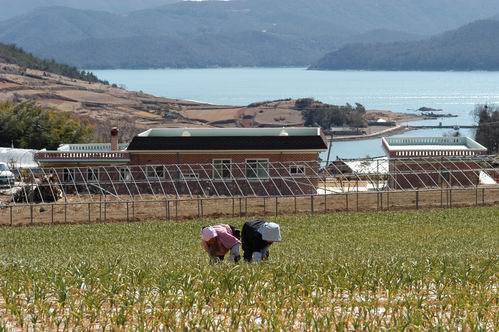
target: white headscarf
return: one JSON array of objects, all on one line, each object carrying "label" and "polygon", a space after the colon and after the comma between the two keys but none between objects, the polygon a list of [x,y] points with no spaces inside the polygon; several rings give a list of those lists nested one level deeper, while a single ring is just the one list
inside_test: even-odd
[{"label": "white headscarf", "polygon": [[281,240],[280,227],[278,224],[271,222],[266,222],[259,227],[258,230],[259,233],[262,234],[262,239],[265,241],[276,242],[280,242]]}]

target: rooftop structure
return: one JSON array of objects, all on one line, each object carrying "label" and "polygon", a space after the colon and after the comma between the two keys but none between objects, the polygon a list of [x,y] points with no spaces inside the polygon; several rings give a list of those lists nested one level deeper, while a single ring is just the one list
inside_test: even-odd
[{"label": "rooftop structure", "polygon": [[78,165],[100,166],[105,165],[120,165],[130,163],[130,156],[125,150],[128,144],[118,144],[118,136],[119,130],[116,128],[112,128],[110,133],[111,135],[111,143],[73,144],[66,144],[60,145],[57,151],[48,151],[44,149],[35,154],[35,159],[39,165],[43,166],[62,167]]},{"label": "rooftop structure", "polygon": [[156,150],[169,151],[250,151],[263,150],[267,151],[308,150],[319,151],[327,149],[326,139],[319,128],[197,128],[153,128],[142,133],[133,138],[127,150],[132,151]]},{"label": "rooftop structure", "polygon": [[256,137],[265,136],[269,137],[290,136],[320,136],[320,128],[310,127],[302,128],[152,128],[137,135],[140,137],[223,137]]},{"label": "rooftop structure", "polygon": [[435,157],[442,156],[451,157],[453,156],[458,157],[483,155],[487,153],[487,149],[483,146],[472,139],[468,137],[390,137],[382,139],[383,148],[391,158],[395,157],[399,158],[412,157]]},{"label": "rooftop structure", "polygon": [[[58,151],[88,151],[97,152],[102,151],[106,152],[112,151],[112,148],[111,143],[92,143],[88,144],[64,144],[59,146],[57,150]],[[128,145],[127,143],[123,143],[118,145],[118,150],[122,151],[127,149]],[[47,150],[42,150],[45,151]]]}]

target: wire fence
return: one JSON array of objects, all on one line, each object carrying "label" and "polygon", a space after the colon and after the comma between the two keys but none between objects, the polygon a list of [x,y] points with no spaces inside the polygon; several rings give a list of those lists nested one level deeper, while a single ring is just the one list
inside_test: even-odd
[{"label": "wire fence", "polygon": [[209,164],[98,166],[22,169],[14,169],[14,179],[10,179],[0,190],[0,225],[67,223],[82,223],[160,219],[167,220],[227,216],[278,215],[283,214],[362,210],[378,210],[408,208],[444,207],[495,204],[499,201],[499,172],[497,160],[493,156],[463,158],[440,157],[436,158],[402,158],[396,159],[378,158],[355,160],[337,160],[327,165],[314,161],[273,162],[263,159],[248,160],[244,163],[233,163],[229,160],[215,160]]}]

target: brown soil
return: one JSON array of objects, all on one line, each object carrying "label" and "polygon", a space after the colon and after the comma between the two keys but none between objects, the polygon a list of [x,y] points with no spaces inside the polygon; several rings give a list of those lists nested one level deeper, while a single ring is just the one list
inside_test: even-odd
[{"label": "brown soil", "polygon": [[0,225],[9,225],[12,216],[12,225],[38,225],[42,224],[115,222],[159,220],[169,220],[242,216],[284,215],[306,213],[328,213],[340,211],[367,211],[430,208],[444,208],[483,205],[497,205],[499,201],[499,188],[495,187],[488,188],[443,190],[411,192],[357,193],[292,197],[272,197],[224,198],[186,199],[176,200],[172,197],[143,197],[144,201],[128,201],[129,197],[122,197],[123,201],[99,201],[98,197],[86,198],[87,203],[81,203],[84,198],[69,198],[67,206],[62,203],[30,206],[26,205],[19,205],[0,209]]},{"label": "brown soil", "polygon": [[255,111],[256,115],[255,120],[258,124],[273,126],[277,126],[281,125],[286,126],[303,126],[304,122],[303,117],[300,111],[295,110],[291,109],[276,108],[274,109],[259,109]]},{"label": "brown soil", "polygon": [[218,109],[212,108],[210,109],[189,109],[182,111],[182,115],[185,117],[195,121],[199,121],[208,123],[210,122],[224,120],[237,120],[240,116],[241,108],[234,108]]},{"label": "brown soil", "polygon": [[399,122],[419,120],[425,119],[423,117],[417,114],[411,113],[401,113],[384,110],[368,110],[366,115],[366,119],[369,120],[376,120],[380,118],[391,121],[395,121]]},{"label": "brown soil", "polygon": [[40,71],[27,69],[25,73],[16,65],[0,64],[0,101],[10,100],[15,101],[35,101],[41,105],[55,108],[61,111],[68,112],[81,116],[88,117],[99,123],[108,123],[113,120],[132,119],[138,128],[154,126],[184,126],[188,125],[199,126],[198,122],[183,118],[178,112],[187,108],[207,108],[211,105],[182,100],[157,97],[140,92],[134,92],[98,83],[90,83]]}]

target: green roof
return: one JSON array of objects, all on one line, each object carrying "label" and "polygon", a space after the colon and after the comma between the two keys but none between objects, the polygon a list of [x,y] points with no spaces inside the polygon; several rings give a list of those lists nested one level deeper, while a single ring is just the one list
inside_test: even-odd
[{"label": "green roof", "polygon": [[186,137],[190,136],[195,137],[223,137],[246,136],[320,136],[320,128],[310,127],[305,128],[300,128],[152,128],[139,134],[140,137]]}]

